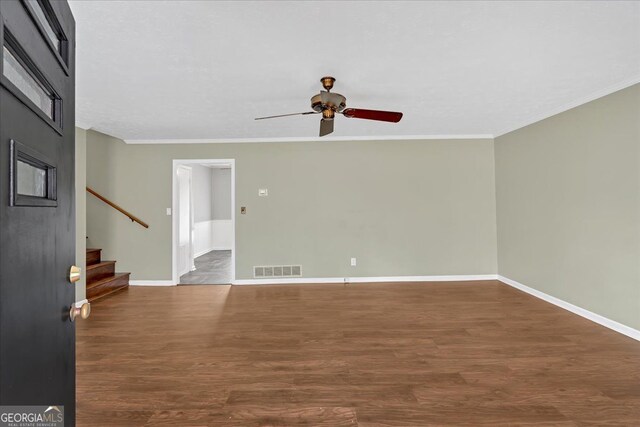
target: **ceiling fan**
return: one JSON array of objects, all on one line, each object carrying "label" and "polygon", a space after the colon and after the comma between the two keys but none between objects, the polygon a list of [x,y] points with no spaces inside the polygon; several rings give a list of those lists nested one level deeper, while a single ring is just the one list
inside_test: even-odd
[{"label": "ceiling fan", "polygon": [[311,107],[314,111],[287,114],[255,118],[255,120],[259,120],[299,115],[322,114],[319,136],[321,137],[332,133],[334,129],[334,120],[336,113],[341,114],[345,117],[389,122],[398,123],[401,119],[404,113],[386,111],[350,108],[346,108],[346,98],[340,94],[330,92],[336,79],[330,76],[325,76],[320,80],[325,90],[316,95],[311,98]]}]

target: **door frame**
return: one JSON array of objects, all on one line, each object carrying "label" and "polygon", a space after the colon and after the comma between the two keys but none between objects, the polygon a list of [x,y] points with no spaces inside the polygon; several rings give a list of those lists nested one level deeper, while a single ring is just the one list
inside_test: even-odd
[{"label": "door frame", "polygon": [[231,276],[231,284],[235,283],[236,277],[236,189],[235,159],[173,159],[172,164],[172,229],[172,281],[175,286],[179,284],[177,247],[178,243],[178,217],[176,213],[178,210],[178,187],[177,170],[179,166],[189,166],[195,164],[225,166],[229,166],[231,170],[231,207],[232,213],[231,217],[232,225],[232,254],[231,265],[232,269]]},{"label": "door frame", "polygon": [[[176,173],[177,191],[176,195],[177,199],[176,210],[172,211],[174,216],[176,216],[177,228],[176,239],[176,253],[178,254],[181,238],[180,234],[181,222],[183,218],[183,212],[179,209],[181,196],[180,189],[180,182],[178,171],[182,170],[186,172],[186,178],[188,181],[188,196],[189,210],[188,214],[189,232],[188,241],[189,239],[188,250],[188,265],[185,273],[178,268],[177,276],[195,270],[194,258],[194,212],[193,189],[193,172],[191,167],[183,164],[181,164],[176,167]],[[179,254],[177,255],[177,268],[180,264]]]}]

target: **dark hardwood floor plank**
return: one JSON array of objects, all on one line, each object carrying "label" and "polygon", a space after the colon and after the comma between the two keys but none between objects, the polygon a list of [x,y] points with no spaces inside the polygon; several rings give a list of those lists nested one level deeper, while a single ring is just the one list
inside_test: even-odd
[{"label": "dark hardwood floor plank", "polygon": [[495,281],[457,283],[414,283],[322,285],[135,287],[93,305],[91,318],[77,324],[77,374],[78,426],[438,426],[527,426],[640,425],[640,343]]},{"label": "dark hardwood floor plank", "polygon": [[81,408],[78,405],[76,423],[79,426],[122,427],[135,427],[144,426],[155,412],[150,410],[138,411],[131,411],[119,409],[117,410],[108,410],[101,408],[85,407]]}]

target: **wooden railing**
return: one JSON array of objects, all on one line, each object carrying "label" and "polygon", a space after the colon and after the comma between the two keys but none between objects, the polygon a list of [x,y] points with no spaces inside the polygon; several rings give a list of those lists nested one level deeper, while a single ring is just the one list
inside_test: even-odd
[{"label": "wooden railing", "polygon": [[136,222],[145,228],[149,228],[149,225],[137,217],[133,215],[118,205],[109,200],[92,189],[86,186],[86,191],[93,195],[97,198],[120,212],[129,218],[132,222]]}]

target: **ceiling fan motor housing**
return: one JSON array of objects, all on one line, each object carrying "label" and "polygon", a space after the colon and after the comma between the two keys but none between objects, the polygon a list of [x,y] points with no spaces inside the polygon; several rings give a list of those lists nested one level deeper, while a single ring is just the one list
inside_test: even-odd
[{"label": "ceiling fan motor housing", "polygon": [[336,78],[325,76],[320,80],[325,90],[315,95],[311,99],[311,107],[313,111],[256,118],[258,120],[289,116],[304,115],[322,113],[319,136],[322,137],[332,133],[334,129],[334,120],[336,113],[340,113],[349,118],[354,118],[396,123],[400,121],[403,115],[401,112],[346,108],[346,99],[343,95],[331,92]]},{"label": "ceiling fan motor housing", "polygon": [[311,107],[314,111],[321,112],[326,110],[330,110],[334,112],[339,112],[343,110],[346,106],[346,99],[342,94],[326,92],[322,92],[316,95],[311,98]]}]

